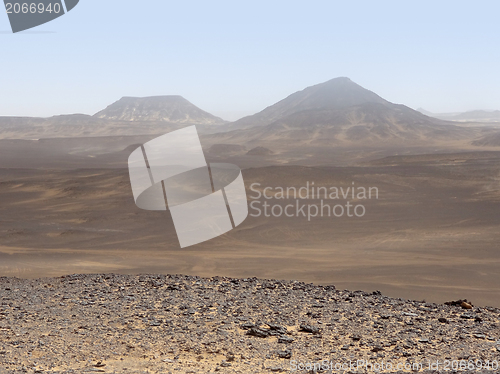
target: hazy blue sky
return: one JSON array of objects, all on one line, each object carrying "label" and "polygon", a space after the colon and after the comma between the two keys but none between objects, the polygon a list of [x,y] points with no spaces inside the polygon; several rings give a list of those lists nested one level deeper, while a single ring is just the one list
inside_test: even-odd
[{"label": "hazy blue sky", "polygon": [[391,101],[436,112],[445,112],[478,109],[500,109],[500,1],[268,1],[80,0],[79,5],[65,16],[24,34],[11,34],[6,12],[0,16],[0,115],[16,115],[47,116],[64,113],[94,113],[123,96],[141,96],[179,94],[203,109],[229,120],[256,112],[298,90],[340,76],[345,76]]}]

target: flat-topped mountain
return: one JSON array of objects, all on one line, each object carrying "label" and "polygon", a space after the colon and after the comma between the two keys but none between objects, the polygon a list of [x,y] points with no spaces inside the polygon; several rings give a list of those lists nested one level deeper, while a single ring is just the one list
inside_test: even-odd
[{"label": "flat-topped mountain", "polygon": [[111,120],[130,121],[161,121],[184,124],[200,124],[211,125],[224,124],[224,120],[200,109],[181,96],[174,95],[168,96],[138,97],[124,97],[94,115],[93,117]]}]

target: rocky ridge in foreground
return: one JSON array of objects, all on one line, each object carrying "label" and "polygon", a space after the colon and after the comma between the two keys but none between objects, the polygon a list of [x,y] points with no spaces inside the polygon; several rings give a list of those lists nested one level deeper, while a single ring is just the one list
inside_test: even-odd
[{"label": "rocky ridge in foreground", "polygon": [[[406,365],[423,364],[421,372],[429,371],[428,362],[449,362],[454,365],[482,362],[482,372],[497,373],[500,356],[500,309],[488,307],[471,307],[470,302],[443,305],[385,297],[377,291],[371,293],[336,290],[334,286],[317,286],[295,281],[226,278],[222,277],[204,278],[176,275],[150,275],[132,276],[108,274],[98,274],[29,280],[0,277],[0,373],[218,373],[314,372],[312,366],[326,360],[333,367],[344,364],[343,372],[354,372],[352,366],[358,359],[373,365],[392,364],[385,372],[397,372]],[[370,372],[369,366],[358,367],[358,372]],[[330,366],[324,366],[320,373],[331,373]]]}]

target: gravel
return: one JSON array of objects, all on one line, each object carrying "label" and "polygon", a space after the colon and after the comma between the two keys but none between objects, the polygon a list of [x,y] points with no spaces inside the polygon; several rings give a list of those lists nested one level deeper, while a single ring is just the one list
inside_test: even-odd
[{"label": "gravel", "polygon": [[499,360],[500,342],[500,309],[474,306],[469,310],[470,302],[444,305],[385,297],[379,292],[341,291],[332,286],[322,286],[293,281],[227,278],[223,277],[204,278],[178,275],[131,275],[95,274],[30,280],[0,277],[0,373],[181,373],[244,373],[291,372],[291,363],[316,363],[325,359],[337,363],[355,360],[398,363],[453,360]]}]

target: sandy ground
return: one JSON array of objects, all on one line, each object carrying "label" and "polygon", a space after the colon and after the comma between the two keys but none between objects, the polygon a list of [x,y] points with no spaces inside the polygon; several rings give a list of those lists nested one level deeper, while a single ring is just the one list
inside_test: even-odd
[{"label": "sandy ground", "polygon": [[[376,186],[379,190],[379,199],[364,202],[367,214],[361,218],[316,217],[308,221],[306,217],[251,217],[230,233],[190,248],[180,249],[169,213],[139,210],[133,203],[127,171],[123,169],[36,170],[17,169],[0,169],[0,275],[30,278],[78,273],[179,273],[206,276],[254,277],[292,279],[323,284],[335,283],[340,288],[370,290],[379,289],[389,296],[440,302],[462,298],[472,299],[476,305],[500,306],[499,244],[500,240],[500,174],[498,153],[490,153],[435,156],[398,156],[355,167],[314,167],[282,166],[251,168],[243,171],[250,203],[255,193],[250,190],[251,183],[261,183],[261,187],[292,186],[302,187],[313,181],[319,186]],[[293,199],[282,200],[272,199],[272,205],[296,203]],[[319,205],[318,198],[306,202]]]}]

